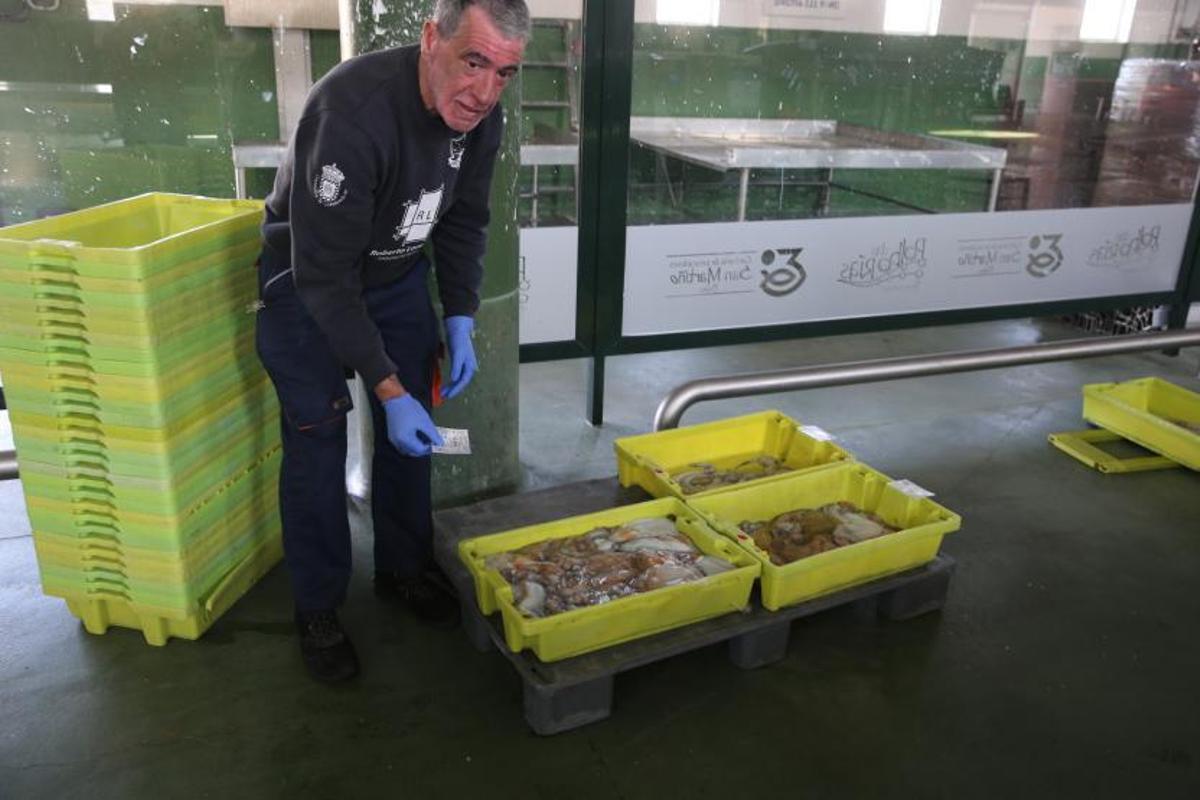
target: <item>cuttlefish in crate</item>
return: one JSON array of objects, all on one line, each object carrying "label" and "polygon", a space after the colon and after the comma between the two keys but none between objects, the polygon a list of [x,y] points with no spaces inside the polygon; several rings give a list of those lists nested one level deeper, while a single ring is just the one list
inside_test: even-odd
[{"label": "cuttlefish in crate", "polygon": [[723,559],[705,554],[678,530],[672,517],[638,519],[616,526],[598,527],[580,535],[537,542],[513,551],[493,555],[486,560],[486,566],[499,572],[512,587],[515,605],[525,616],[540,617],[608,602],[623,597],[698,580],[733,569],[733,565]]}]

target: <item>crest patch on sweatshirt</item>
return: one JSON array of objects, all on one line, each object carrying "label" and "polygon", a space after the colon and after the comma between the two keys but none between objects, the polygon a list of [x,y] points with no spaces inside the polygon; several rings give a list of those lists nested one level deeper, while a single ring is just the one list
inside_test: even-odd
[{"label": "crest patch on sweatshirt", "polygon": [[327,207],[332,207],[341,203],[346,197],[348,193],[348,187],[344,185],[345,175],[335,164],[329,164],[322,167],[320,173],[315,179],[312,187],[314,196],[320,205]]}]

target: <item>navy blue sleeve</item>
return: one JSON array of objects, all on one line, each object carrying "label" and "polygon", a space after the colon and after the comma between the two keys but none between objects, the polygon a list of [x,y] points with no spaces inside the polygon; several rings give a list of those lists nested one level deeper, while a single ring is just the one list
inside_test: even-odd
[{"label": "navy blue sleeve", "polygon": [[380,155],[370,138],[336,111],[317,111],[302,119],[294,135],[295,171],[291,185],[290,202],[291,253],[298,296],[326,336],[333,351],[343,363],[361,374],[369,389],[396,371],[395,364],[388,358],[378,329],[369,317],[362,295],[361,258],[369,245],[375,209],[375,193],[379,179]]},{"label": "navy blue sleeve", "polygon": [[489,199],[493,169],[503,130],[502,112],[498,109],[495,115],[484,122],[485,127],[467,152],[455,194],[456,199],[439,221],[432,235],[437,285],[445,317],[464,315],[473,317],[479,306],[479,291],[483,270],[483,259],[486,249],[487,227],[490,220]]}]

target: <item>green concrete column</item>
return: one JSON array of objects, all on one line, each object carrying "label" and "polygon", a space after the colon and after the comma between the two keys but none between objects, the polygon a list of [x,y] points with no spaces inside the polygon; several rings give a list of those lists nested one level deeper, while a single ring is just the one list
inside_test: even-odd
[{"label": "green concrete column", "polygon": [[[517,290],[519,235],[517,220],[519,149],[519,112],[520,76],[511,81],[502,101],[505,113],[505,133],[497,159],[491,193],[491,214],[480,306],[476,319],[475,347],[480,369],[469,388],[433,414],[438,425],[470,430],[472,456],[434,456],[433,490],[435,506],[444,507],[515,490],[519,479],[518,440],[518,297]],[[374,0],[357,0],[354,4],[354,44],[357,53],[418,41],[422,22],[429,17],[433,4],[430,0],[388,1],[384,14],[374,14]]]}]

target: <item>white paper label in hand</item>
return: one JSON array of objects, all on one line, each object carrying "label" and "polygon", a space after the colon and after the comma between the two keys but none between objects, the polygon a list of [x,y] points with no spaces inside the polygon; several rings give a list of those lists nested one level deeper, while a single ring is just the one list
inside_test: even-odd
[{"label": "white paper label in hand", "polygon": [[820,427],[813,425],[801,425],[797,427],[800,432],[817,441],[832,441],[834,437],[829,433]]},{"label": "white paper label in hand", "polygon": [[933,497],[934,493],[929,491],[914,483],[905,479],[903,480],[892,480],[889,485],[906,495],[914,497]]},{"label": "white paper label in hand", "polygon": [[471,454],[469,431],[465,429],[455,429],[438,427],[437,431],[445,443],[441,446],[432,446],[432,452],[437,454],[458,455],[467,455]]}]

